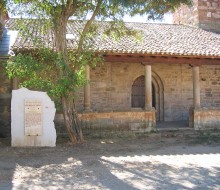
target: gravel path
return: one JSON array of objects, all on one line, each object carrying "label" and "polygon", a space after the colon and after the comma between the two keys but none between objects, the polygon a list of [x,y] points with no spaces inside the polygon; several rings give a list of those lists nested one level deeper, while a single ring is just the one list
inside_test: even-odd
[{"label": "gravel path", "polygon": [[174,190],[179,189],[220,190],[220,144],[214,144],[210,145],[202,144],[192,144],[180,138],[155,138],[149,139],[145,137],[140,138],[113,139],[105,140],[97,140],[91,139],[80,145],[72,146],[67,143],[59,143],[56,148],[12,148],[7,144],[0,140],[0,189],[33,189],[103,189],[122,190],[137,189],[146,190],[165,189]]}]

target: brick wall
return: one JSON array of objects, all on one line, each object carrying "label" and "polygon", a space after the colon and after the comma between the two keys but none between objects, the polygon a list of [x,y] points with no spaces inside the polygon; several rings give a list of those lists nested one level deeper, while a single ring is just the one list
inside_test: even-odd
[{"label": "brick wall", "polygon": [[199,12],[199,26],[204,29],[209,30],[217,31],[220,32],[220,1],[218,0],[199,0],[198,6]]},{"label": "brick wall", "polygon": [[216,107],[220,108],[220,66],[216,66],[212,65],[214,66],[202,66],[200,70],[200,76],[201,94],[201,98],[202,102],[201,102],[203,107]]},{"label": "brick wall", "polygon": [[198,26],[206,30],[208,30],[216,32],[220,32],[220,1],[218,0],[194,0],[194,6],[190,7],[186,6],[181,6],[178,10],[177,9],[173,15],[173,22],[176,24],[183,24],[195,26]]},{"label": "brick wall", "polygon": [[[144,66],[139,63],[106,63],[91,70],[91,106],[93,111],[122,110],[129,110],[131,107],[131,86],[136,78],[144,74]],[[169,64],[154,64],[152,67],[152,71],[158,75],[163,83],[164,91],[164,120],[168,121],[187,120],[189,116],[189,109],[193,103],[192,69],[189,65]],[[220,107],[220,66],[206,66],[204,65],[200,67],[201,91],[201,105],[207,107]],[[83,89],[79,93],[80,95],[78,101],[77,107],[79,111],[83,111]]]}]

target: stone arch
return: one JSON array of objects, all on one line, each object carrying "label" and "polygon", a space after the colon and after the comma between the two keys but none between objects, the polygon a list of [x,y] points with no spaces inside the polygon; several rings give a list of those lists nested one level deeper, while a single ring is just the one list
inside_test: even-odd
[{"label": "stone arch", "polygon": [[[155,106],[156,111],[156,115],[157,121],[163,121],[164,119],[164,89],[163,84],[161,79],[156,73],[152,71],[152,104],[154,108]],[[144,101],[143,99],[145,98],[144,91],[144,75],[140,75],[134,79],[131,88],[131,107],[137,107],[144,108]],[[140,90],[137,93],[136,89]],[[134,95],[138,97],[135,99]]]},{"label": "stone arch", "polygon": [[164,88],[163,83],[161,79],[157,73],[153,71],[152,72],[152,81],[154,89],[155,95],[155,103],[156,115],[157,121],[164,121]]},{"label": "stone arch", "polygon": [[143,109],[145,106],[145,97],[144,82],[145,82],[144,77],[145,79],[144,75],[140,75],[142,76],[137,77],[134,81],[132,85],[131,94],[131,107],[136,108],[134,107],[141,108]]}]

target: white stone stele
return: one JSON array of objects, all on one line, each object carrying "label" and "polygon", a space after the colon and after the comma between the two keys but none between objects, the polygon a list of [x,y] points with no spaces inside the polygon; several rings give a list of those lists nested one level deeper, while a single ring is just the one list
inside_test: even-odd
[{"label": "white stone stele", "polygon": [[[31,146],[43,147],[47,146],[48,147],[52,147],[56,146],[56,132],[54,124],[54,119],[56,110],[55,107],[54,103],[46,93],[47,92],[32,91],[25,88],[20,88],[22,89],[14,90],[12,91],[11,112],[11,145],[14,147],[33,147]],[[41,123],[42,131],[43,132],[38,135],[25,135],[25,100],[28,100],[26,99],[31,100],[32,99],[41,101],[42,105],[42,119]]]}]

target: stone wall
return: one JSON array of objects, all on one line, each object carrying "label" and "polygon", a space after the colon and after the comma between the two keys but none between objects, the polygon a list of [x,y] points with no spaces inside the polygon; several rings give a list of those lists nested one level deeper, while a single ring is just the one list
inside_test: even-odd
[{"label": "stone wall", "polygon": [[[135,79],[144,74],[144,66],[139,63],[108,63],[102,64],[91,70],[91,107],[93,111],[97,113],[104,112],[104,113],[113,111],[116,113],[123,112],[126,110],[131,110],[131,88]],[[164,118],[165,121],[169,121],[188,120],[189,116],[189,110],[193,103],[192,71],[191,67],[187,65],[171,64],[154,64],[152,67],[153,75],[157,75],[160,79],[162,83],[164,101],[159,104],[163,104]],[[220,65],[202,65],[200,68],[201,103],[202,107],[210,108],[213,107],[220,108]],[[1,66],[0,84],[1,88],[0,89],[0,135],[4,134],[5,135],[10,134],[10,112],[11,90],[11,81],[4,75]],[[83,111],[83,89],[80,89],[77,104],[78,111]],[[2,60],[0,65],[2,66],[3,62]]]},{"label": "stone wall", "polygon": [[214,31],[220,32],[220,1],[218,0],[199,0],[198,6],[199,14],[199,26],[204,29]]},{"label": "stone wall", "polygon": [[204,107],[220,107],[220,65],[217,66],[213,65],[211,66],[201,66],[200,69],[200,79],[201,93],[200,91],[201,99],[201,106]]},{"label": "stone wall", "polygon": [[[144,66],[139,63],[106,63],[91,70],[91,106],[92,110],[100,112],[105,111],[114,111],[129,110],[131,107],[131,88],[135,79],[144,74]],[[188,120],[189,114],[189,109],[193,103],[193,92],[192,73],[192,69],[189,65],[169,64],[154,64],[152,67],[153,74],[157,75],[162,82],[164,93],[164,101],[159,104],[163,104],[164,118],[165,121],[169,121]],[[200,69],[201,101],[201,105],[207,107],[220,107],[220,73],[220,66],[210,66],[202,65]],[[77,107],[79,111],[83,111],[83,88],[79,93],[80,95],[78,101]]]},{"label": "stone wall", "polygon": [[112,112],[114,111],[106,112],[91,112],[83,113],[79,114],[79,118],[83,124],[84,128],[96,128],[100,126],[104,129],[108,129],[109,128],[113,129],[118,128],[116,129],[121,130],[139,132],[147,132],[151,131],[155,128],[156,124],[155,115],[155,110],[149,111],[137,110],[133,109],[135,110]]},{"label": "stone wall", "polygon": [[194,123],[194,127],[196,130],[203,129],[217,128],[220,129],[220,108],[200,108],[202,109],[198,109],[194,110],[194,119],[193,117]]},{"label": "stone wall", "polygon": [[181,6],[178,10],[177,9],[173,15],[173,22],[176,24],[183,24],[195,26],[198,26],[206,30],[208,30],[216,32],[220,32],[220,1],[218,0],[194,0],[194,5],[191,7],[185,6]]}]

